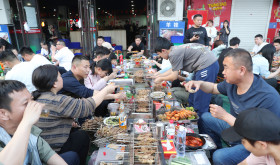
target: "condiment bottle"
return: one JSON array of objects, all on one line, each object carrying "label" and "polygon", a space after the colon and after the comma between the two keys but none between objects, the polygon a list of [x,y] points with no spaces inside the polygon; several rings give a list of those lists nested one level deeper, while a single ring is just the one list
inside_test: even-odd
[{"label": "condiment bottle", "polygon": [[175,128],[174,121],[173,120],[169,120],[169,123],[166,130],[167,139],[172,140],[174,139],[175,133]]},{"label": "condiment bottle", "polygon": [[123,129],[127,129],[127,117],[125,113],[126,112],[122,112],[121,114],[120,112],[119,119],[119,127]]}]

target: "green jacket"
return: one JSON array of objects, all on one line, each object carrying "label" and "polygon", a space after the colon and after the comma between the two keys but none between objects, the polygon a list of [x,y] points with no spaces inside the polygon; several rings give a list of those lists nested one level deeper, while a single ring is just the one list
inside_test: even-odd
[{"label": "green jacket", "polygon": [[[55,154],[55,151],[53,151],[47,142],[39,136],[42,131],[42,130],[35,126],[33,126],[31,130],[31,134],[35,135],[37,138],[38,136],[37,147],[42,164],[47,164],[47,162],[51,157],[52,156]],[[5,144],[4,143],[0,141],[0,151],[2,151],[5,146]],[[3,165],[1,162],[0,165]],[[31,156],[31,160],[33,159]],[[29,155],[32,156],[32,154]]]}]

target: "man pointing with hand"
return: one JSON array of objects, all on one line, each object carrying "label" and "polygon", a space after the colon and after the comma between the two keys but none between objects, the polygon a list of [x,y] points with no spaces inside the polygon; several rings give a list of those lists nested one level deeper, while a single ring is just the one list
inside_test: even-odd
[{"label": "man pointing with hand", "polygon": [[213,164],[218,164],[235,165],[243,161],[249,154],[249,153],[240,142],[236,144],[232,144],[232,147],[220,149],[218,148],[222,148],[221,137],[221,132],[226,129],[234,125],[235,120],[239,113],[246,109],[254,107],[265,108],[273,112],[280,117],[280,110],[278,110],[280,106],[280,97],[276,90],[269,85],[258,75],[254,75],[252,71],[252,60],[249,52],[243,49],[234,49],[227,53],[223,62],[224,69],[223,73],[225,81],[218,84],[202,81],[191,81],[184,85],[187,91],[194,90],[196,93],[199,89],[207,93],[218,94],[222,94],[228,96],[230,103],[230,113],[226,112],[222,107],[211,104],[210,107],[210,113],[208,112],[202,114],[202,128],[201,133],[205,133],[210,135],[216,143],[218,150],[213,153]]}]

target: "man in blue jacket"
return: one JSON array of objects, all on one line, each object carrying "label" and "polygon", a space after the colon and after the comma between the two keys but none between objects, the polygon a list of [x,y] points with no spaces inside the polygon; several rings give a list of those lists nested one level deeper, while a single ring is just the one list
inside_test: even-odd
[{"label": "man in blue jacket", "polygon": [[[99,92],[100,91],[90,89],[85,86],[84,83],[84,79],[88,76],[90,69],[90,65],[89,58],[85,56],[78,55],[78,56],[73,57],[71,70],[67,72],[62,75],[63,81],[63,89],[58,93],[60,93],[76,98],[86,98],[91,97],[93,96],[95,92]],[[95,116],[103,116],[103,118],[106,114],[107,104],[109,104],[105,101],[104,101],[96,108],[95,112]],[[113,99],[123,99],[125,96],[121,93],[117,93],[119,94],[110,94],[106,96],[106,100]]]}]

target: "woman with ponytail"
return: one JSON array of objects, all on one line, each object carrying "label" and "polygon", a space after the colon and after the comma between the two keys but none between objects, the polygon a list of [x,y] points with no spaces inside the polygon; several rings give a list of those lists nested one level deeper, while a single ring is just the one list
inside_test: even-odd
[{"label": "woman with ponytail", "polygon": [[41,117],[36,125],[42,130],[41,136],[49,143],[52,148],[60,154],[65,152],[72,151],[76,152],[79,156],[80,160],[80,164],[85,164],[90,142],[89,138],[86,132],[82,130],[71,131],[72,124],[73,122],[73,118],[82,118],[91,115],[104,99],[106,95],[110,94],[115,91],[116,86],[111,84],[107,86],[102,90],[97,93],[93,96],[89,98],[77,99],[68,96],[57,94],[63,87],[63,80],[59,72],[57,67],[53,65],[43,65],[34,70],[32,77],[32,82],[38,91],[33,92],[33,96],[35,101],[46,104],[43,109],[44,110],[49,112],[48,117]]}]

